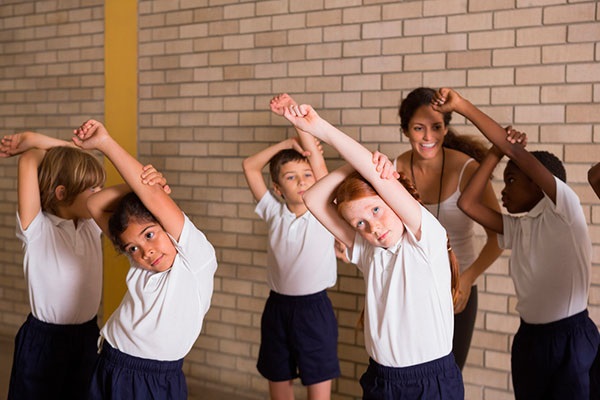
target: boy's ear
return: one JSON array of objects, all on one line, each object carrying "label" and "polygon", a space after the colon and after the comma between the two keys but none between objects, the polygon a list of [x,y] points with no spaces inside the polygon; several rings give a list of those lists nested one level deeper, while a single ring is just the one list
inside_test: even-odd
[{"label": "boy's ear", "polygon": [[55,196],[58,201],[62,201],[65,199],[65,195],[66,189],[64,185],[58,185],[55,189],[54,194]]},{"label": "boy's ear", "polygon": [[284,198],[284,196],[281,190],[281,188],[278,183],[274,182],[272,182],[273,186],[273,189],[276,194],[283,198]]}]

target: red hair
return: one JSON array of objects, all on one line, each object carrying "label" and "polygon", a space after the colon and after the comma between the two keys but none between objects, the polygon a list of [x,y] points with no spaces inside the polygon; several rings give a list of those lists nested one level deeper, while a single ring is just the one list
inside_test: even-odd
[{"label": "red hair", "polygon": [[[355,171],[345,178],[343,182],[336,188],[335,196],[338,214],[342,216],[341,212],[345,203],[367,197],[374,196],[378,196],[378,194],[372,185],[361,175]],[[451,272],[451,288],[453,303],[456,303],[459,290],[459,264],[451,247],[448,238],[447,243],[447,248]],[[422,204],[419,194],[415,187],[405,174],[400,173],[399,181],[406,189],[418,202]],[[359,318],[359,325],[364,326],[364,307]]]}]

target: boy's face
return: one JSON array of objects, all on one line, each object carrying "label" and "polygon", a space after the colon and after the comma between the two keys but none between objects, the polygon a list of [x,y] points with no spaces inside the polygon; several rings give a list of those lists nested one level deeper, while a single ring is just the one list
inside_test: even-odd
[{"label": "boy's face", "polygon": [[505,186],[502,191],[502,203],[509,213],[522,213],[530,211],[543,197],[543,193],[537,185],[513,163],[509,162],[504,171],[504,180]]},{"label": "boy's face", "polygon": [[309,163],[306,161],[289,161],[281,166],[278,178],[278,182],[274,182],[274,188],[276,193],[283,197],[287,204],[303,204],[302,196],[315,182],[315,178]]},{"label": "boy's face", "polygon": [[341,216],[369,243],[374,246],[387,248],[396,244],[400,239],[404,231],[404,226],[402,222],[395,212],[378,196],[369,196],[345,202],[341,208]]},{"label": "boy's face", "polygon": [[173,264],[177,251],[171,240],[160,224],[154,221],[139,221],[130,219],[126,230],[121,234],[120,238],[123,244],[123,249],[135,262],[140,267],[147,270],[155,272],[162,272],[168,270]]}]

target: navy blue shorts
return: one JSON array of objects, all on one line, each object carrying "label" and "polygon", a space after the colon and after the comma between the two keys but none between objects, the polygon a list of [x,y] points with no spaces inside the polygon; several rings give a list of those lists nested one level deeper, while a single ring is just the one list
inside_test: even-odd
[{"label": "navy blue shorts", "polygon": [[30,315],[19,330],[15,340],[15,347],[8,396],[8,400],[37,399],[67,399],[80,400],[86,397],[87,391],[97,357],[97,340],[99,336],[99,331],[95,317],[91,320],[83,324],[61,325],[43,322]]},{"label": "navy blue shorts", "polygon": [[300,377],[302,384],[306,386],[337,378],[340,374],[339,361],[337,355],[337,348],[338,328],[332,305],[325,291],[305,296],[286,296],[271,291],[266,303],[261,322],[261,340],[257,368],[261,375],[270,381],[276,382],[285,381]]},{"label": "navy blue shorts", "polygon": [[[160,361],[141,358],[128,355],[112,347],[105,339],[101,346],[100,356],[97,363],[89,390],[88,400],[187,400],[187,386],[182,369],[183,359],[172,361]],[[168,338],[167,340],[178,340],[175,338]]]},{"label": "navy blue shorts", "polygon": [[539,399],[549,400],[578,399],[589,399],[590,393],[590,384],[589,373],[598,349],[600,338],[598,330],[593,322],[588,316],[588,312],[585,310],[580,313],[561,320],[546,324],[529,324],[522,321],[513,341],[511,362],[513,386],[516,399],[530,400]]},{"label": "navy blue shorts", "polygon": [[360,379],[360,383],[363,390],[363,400],[460,400],[464,400],[464,387],[461,372],[456,363],[453,354],[451,354],[435,360],[413,366],[397,368],[383,366],[371,359],[367,369]]}]

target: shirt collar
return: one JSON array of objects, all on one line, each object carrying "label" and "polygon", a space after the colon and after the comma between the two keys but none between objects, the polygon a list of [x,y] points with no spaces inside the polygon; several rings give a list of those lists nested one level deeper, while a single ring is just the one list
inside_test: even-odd
[{"label": "shirt collar", "polygon": [[56,215],[51,213],[45,212],[45,214],[55,226],[58,226],[65,223],[66,222],[71,222],[72,225],[75,226],[74,225],[71,220],[68,220],[60,217]]},{"label": "shirt collar", "polygon": [[531,218],[535,218],[542,214],[546,207],[547,207],[547,203],[548,199],[545,194],[544,196],[526,215],[526,216]]}]

